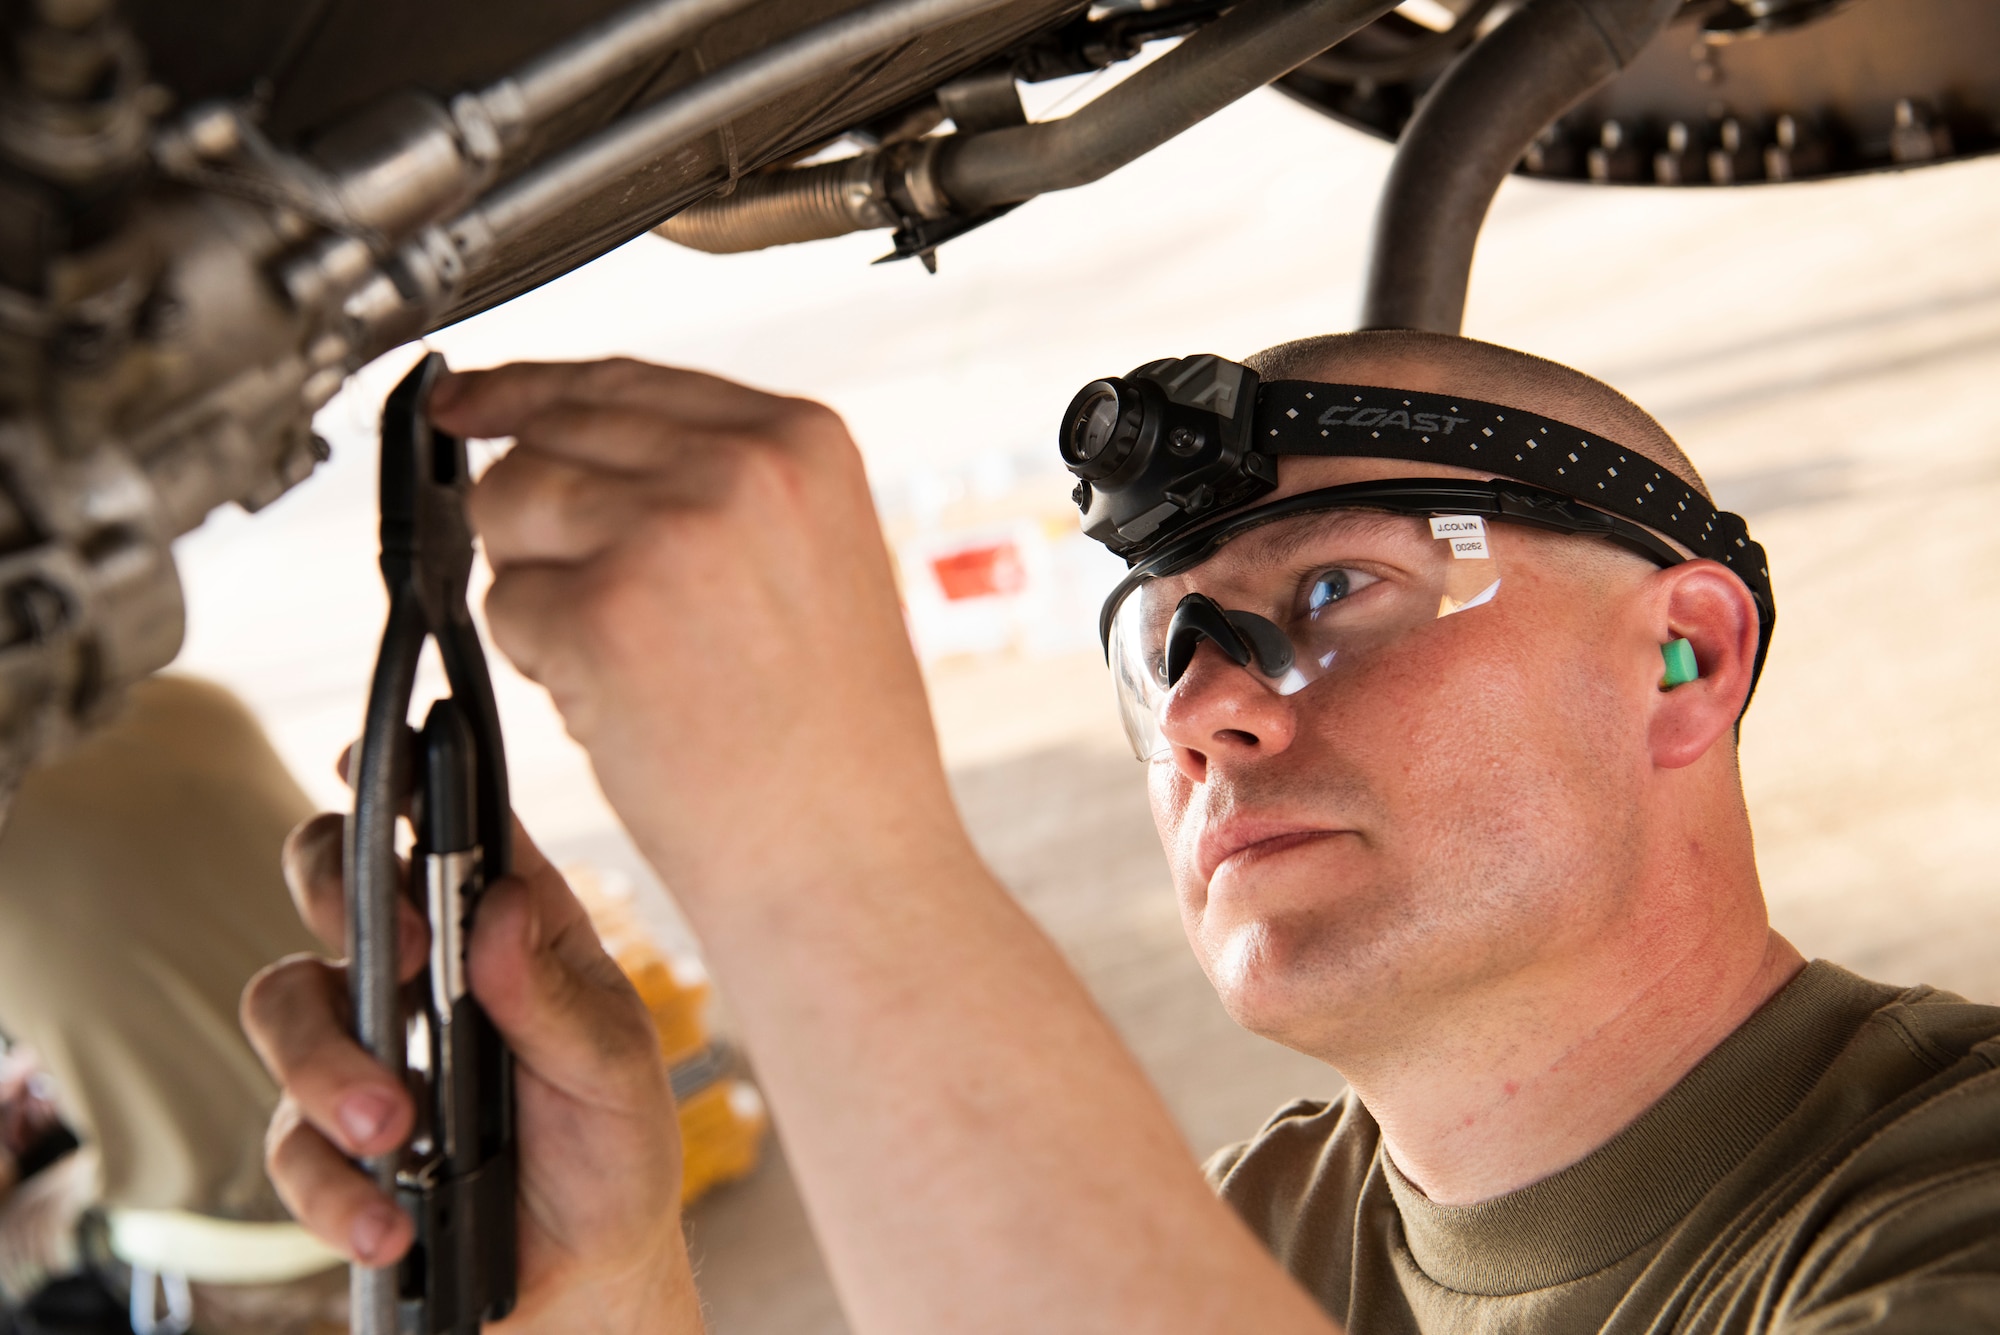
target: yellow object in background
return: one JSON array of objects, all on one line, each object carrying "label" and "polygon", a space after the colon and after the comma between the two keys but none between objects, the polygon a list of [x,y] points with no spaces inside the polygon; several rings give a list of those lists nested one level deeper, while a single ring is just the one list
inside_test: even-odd
[{"label": "yellow object in background", "polygon": [[639,918],[630,886],[587,865],[565,868],[565,873],[605,946],[635,988],[652,1017],[671,1074],[683,1149],[682,1204],[690,1203],[712,1187],[741,1178],[756,1168],[769,1120],[761,1095],[750,1082],[732,1075],[729,1048],[711,1039],[707,1012],[713,992],[705,968],[692,952],[669,953]]}]

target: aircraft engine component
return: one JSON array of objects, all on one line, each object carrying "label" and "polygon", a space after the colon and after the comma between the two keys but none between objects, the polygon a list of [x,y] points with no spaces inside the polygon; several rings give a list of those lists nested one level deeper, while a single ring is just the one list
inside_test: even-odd
[{"label": "aircraft engine component", "polygon": [[860,156],[753,176],[730,195],[698,203],[660,226],[660,235],[695,248],[717,252],[746,251],[873,228],[898,227],[897,255],[920,254],[930,263],[935,245],[1042,193],[1080,186],[1103,177],[1353,32],[1389,8],[1388,0],[1245,0],[1150,66],[1065,119],[1030,126],[1021,111],[1012,65],[984,74],[988,86],[1001,85],[975,103],[964,83],[939,90],[953,105],[954,134],[894,144]]},{"label": "aircraft engine component", "polygon": [[[1076,11],[1074,0],[879,0],[863,6],[797,3],[781,16],[793,29],[773,42],[771,13],[748,25],[747,0],[648,0],[558,35],[529,0],[500,0],[524,21],[508,30],[494,4],[450,1],[460,33],[499,24],[500,33],[430,48],[461,63],[414,77],[394,43],[334,81],[355,3],[321,22],[242,2],[243,31],[229,32],[225,3],[204,9],[205,48],[180,41],[185,9],[168,1],[34,0],[9,11],[0,135],[0,804],[25,768],[115,706],[124,686],[172,660],[182,637],[182,602],[169,544],[227,500],[257,510],[303,479],[327,453],[310,420],[354,368],[403,340],[483,308],[619,243],[740,174],[884,112]],[[250,62],[282,77],[217,83],[235,42],[263,37]],[[381,31],[409,21],[408,9],[371,0]]]},{"label": "aircraft engine component", "polygon": [[[1601,89],[1550,120],[1518,166],[1527,175],[1602,184],[1697,186],[1791,181],[1977,156],[2000,148],[2000,10],[1984,0],[1686,0],[1664,32]],[[1487,3],[1448,0],[1460,22],[1438,31],[1394,13],[1279,81],[1281,90],[1327,115],[1386,138],[1400,139],[1422,100],[1457,56],[1500,17]]]}]

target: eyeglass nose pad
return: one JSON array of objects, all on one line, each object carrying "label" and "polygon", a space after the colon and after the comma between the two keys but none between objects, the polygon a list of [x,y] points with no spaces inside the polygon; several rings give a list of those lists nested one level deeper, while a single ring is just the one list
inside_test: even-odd
[{"label": "eyeglass nose pad", "polygon": [[1209,640],[1238,666],[1247,667],[1255,660],[1259,671],[1275,680],[1291,668],[1295,656],[1288,638],[1276,624],[1253,613],[1225,609],[1206,595],[1191,592],[1178,603],[1168,631],[1165,656],[1166,686],[1173,687],[1187,671],[1203,638]]},{"label": "eyeglass nose pad", "polygon": [[1225,616],[1255,652],[1260,670],[1265,676],[1276,679],[1283,676],[1293,665],[1295,658],[1293,646],[1284,631],[1273,622],[1256,614],[1239,610],[1227,610]]}]

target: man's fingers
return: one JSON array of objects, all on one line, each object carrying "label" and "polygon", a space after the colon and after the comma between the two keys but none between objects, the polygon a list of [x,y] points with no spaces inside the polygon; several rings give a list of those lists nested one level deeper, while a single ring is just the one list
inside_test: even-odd
[{"label": "man's fingers", "polygon": [[484,438],[515,436],[523,422],[535,413],[561,402],[616,404],[645,408],[691,426],[749,426],[763,419],[781,399],[714,376],[620,359],[586,363],[518,363],[488,370],[457,373],[437,383],[427,408],[438,427],[463,437]]},{"label": "man's fingers", "polygon": [[[337,813],[322,813],[298,825],[287,838],[282,855],[283,874],[303,922],[335,954],[345,954],[347,923],[344,877],[344,818]],[[398,906],[398,980],[406,982],[424,968],[429,938],[427,926],[412,904],[403,899]]]},{"label": "man's fingers", "polygon": [[306,1119],[350,1156],[381,1153],[400,1145],[410,1132],[414,1111],[408,1094],[399,1081],[366,1053],[348,1031],[346,971],[312,956],[294,956],[264,969],[246,986],[241,1005],[243,1027],[260,1059]]},{"label": "man's fingers", "polygon": [[579,465],[536,450],[517,447],[489,468],[468,497],[468,513],[481,539],[487,560],[496,571],[513,565],[539,563],[573,564],[589,560],[626,536],[646,506],[647,480]]},{"label": "man's fingers", "polygon": [[298,1106],[287,1096],[275,1111],[266,1141],[266,1169],[278,1195],[294,1218],[321,1240],[363,1265],[380,1266],[397,1260],[412,1242],[412,1228],[406,1214],[304,1117]]},{"label": "man's fingers", "polygon": [[638,479],[651,479],[655,494],[687,502],[708,502],[719,496],[731,477],[733,457],[749,442],[769,440],[767,435],[750,433],[732,424],[689,423],[649,408],[620,403],[606,404],[563,401],[535,412],[522,421],[515,432],[516,447],[618,475],[627,488]]},{"label": "man's fingers", "polygon": [[656,1030],[632,986],[602,948],[587,917],[558,876],[544,874],[531,880],[513,876],[488,887],[479,907],[467,957],[471,988],[521,1063],[539,1077],[584,1101],[627,1111],[663,1111],[671,1106]]},{"label": "man's fingers", "polygon": [[346,916],[344,906],[343,865],[343,818],[336,813],[321,813],[296,826],[286,838],[281,857],[284,877],[303,922],[323,944],[339,955],[345,952]]}]

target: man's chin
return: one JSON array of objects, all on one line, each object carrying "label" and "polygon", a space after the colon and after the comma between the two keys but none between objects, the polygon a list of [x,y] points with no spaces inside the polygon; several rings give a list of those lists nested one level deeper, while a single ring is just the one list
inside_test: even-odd
[{"label": "man's chin", "polygon": [[1354,949],[1359,943],[1324,919],[1295,918],[1249,922],[1230,929],[1205,958],[1210,979],[1229,1016],[1241,1027],[1282,1044],[1310,1051],[1316,1049],[1327,1028],[1352,1007],[1357,983],[1366,988]]},{"label": "man's chin", "polygon": [[[1325,868],[1294,866],[1232,887],[1233,893],[1209,901],[1195,930],[1201,958],[1224,1007],[1240,1026],[1274,1041],[1319,1055],[1335,1033],[1371,1013],[1394,991],[1399,959],[1416,943],[1407,939],[1412,925],[1403,896],[1377,878],[1351,874],[1327,876]],[[1326,841],[1333,851],[1347,841]]]}]

